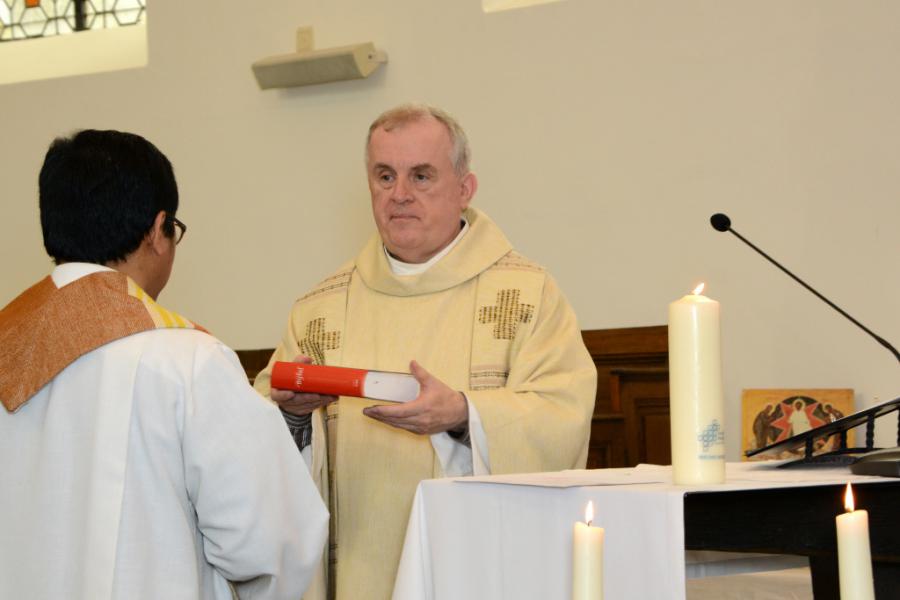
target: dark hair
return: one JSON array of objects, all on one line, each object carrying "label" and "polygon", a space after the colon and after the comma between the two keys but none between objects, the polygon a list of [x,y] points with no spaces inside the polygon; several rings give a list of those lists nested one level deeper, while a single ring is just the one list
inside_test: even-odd
[{"label": "dark hair", "polygon": [[[68,138],[56,138],[48,150],[39,176],[39,197],[40,217],[45,249],[57,264],[64,262],[87,262],[101,264],[121,260],[137,249],[150,230],[159,211],[164,211],[173,218],[178,208],[178,191],[171,163],[153,144],[138,135],[115,131],[83,130]],[[174,236],[174,224],[167,218],[164,230],[165,235]]]}]

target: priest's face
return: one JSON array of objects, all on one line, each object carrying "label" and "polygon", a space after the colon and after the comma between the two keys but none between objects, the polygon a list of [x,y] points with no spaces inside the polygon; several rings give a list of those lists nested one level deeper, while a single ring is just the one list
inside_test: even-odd
[{"label": "priest's face", "polygon": [[451,159],[452,145],[448,129],[434,118],[428,117],[395,126],[389,130],[378,128],[372,132],[368,149],[367,170],[374,218],[381,237],[388,251],[397,258],[407,263],[422,263],[431,258],[454,240],[460,230],[460,218],[475,192],[478,183],[473,173],[457,174]]}]

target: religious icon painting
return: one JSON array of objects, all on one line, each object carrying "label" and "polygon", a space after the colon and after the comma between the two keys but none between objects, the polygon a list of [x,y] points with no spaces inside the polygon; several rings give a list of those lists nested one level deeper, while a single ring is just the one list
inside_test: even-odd
[{"label": "religious icon painting", "polygon": [[[852,389],[744,389],[742,396],[742,445],[744,452],[767,446],[854,413],[854,393]],[[803,448],[791,451],[783,451],[775,455],[770,454],[758,455],[743,460],[764,460],[798,458],[803,456]],[[817,441],[814,455],[839,449],[839,439],[837,435]],[[853,447],[854,430],[849,430],[847,445]]]}]

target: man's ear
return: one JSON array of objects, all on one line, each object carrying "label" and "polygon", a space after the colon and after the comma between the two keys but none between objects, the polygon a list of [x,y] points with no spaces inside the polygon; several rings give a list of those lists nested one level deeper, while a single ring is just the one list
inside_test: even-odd
[{"label": "man's ear", "polygon": [[474,173],[468,172],[461,180],[461,210],[465,210],[469,205],[473,196],[477,190],[478,184],[477,178]]},{"label": "man's ear", "polygon": [[165,211],[159,211],[155,218],[152,226],[145,239],[152,251],[157,254],[164,254],[168,249],[172,239],[164,233],[165,225],[167,215]]}]

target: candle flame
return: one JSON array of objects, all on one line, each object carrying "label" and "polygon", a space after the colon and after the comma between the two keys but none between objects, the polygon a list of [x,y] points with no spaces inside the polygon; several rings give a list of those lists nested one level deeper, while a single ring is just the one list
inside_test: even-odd
[{"label": "candle flame", "polygon": [[593,502],[590,500],[586,507],[585,512],[585,520],[588,526],[591,525],[594,517],[594,513]]},{"label": "candle flame", "polygon": [[844,503],[846,512],[852,512],[855,510],[854,497],[852,490],[851,484],[848,482],[844,498]]},{"label": "candle flame", "polygon": [[693,295],[699,295],[703,292],[705,285],[705,283],[700,283],[692,292]]}]

